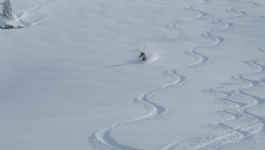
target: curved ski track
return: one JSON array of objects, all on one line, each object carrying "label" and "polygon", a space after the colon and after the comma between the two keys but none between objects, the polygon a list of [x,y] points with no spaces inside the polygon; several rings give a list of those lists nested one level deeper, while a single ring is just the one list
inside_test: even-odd
[{"label": "curved ski track", "polygon": [[[174,78],[176,80],[173,82],[152,90],[141,94],[135,98],[135,103],[139,103],[145,106],[145,107],[148,111],[149,112],[145,115],[138,118],[114,125],[107,127],[104,128],[98,131],[91,136],[90,135],[89,142],[90,144],[93,148],[101,150],[118,150],[122,149],[127,150],[137,150],[137,148],[132,148],[132,147],[121,144],[114,140],[110,135],[111,132],[114,131],[124,125],[151,119],[157,118],[162,115],[166,113],[167,109],[162,106],[159,105],[152,102],[148,99],[149,96],[153,97],[157,92],[161,90],[169,87],[175,85],[179,85],[184,82],[185,78],[185,76],[179,75],[176,68],[172,68],[174,69],[169,70],[164,73],[164,75],[170,76],[173,80]],[[197,16],[190,19],[194,19],[206,16],[206,13],[201,12],[196,10],[192,8],[193,6],[190,7],[186,9],[196,11],[197,15]],[[175,23],[174,24],[174,28],[179,31],[181,32],[178,36],[179,39],[185,33],[181,30],[176,27],[176,24],[181,22],[177,22]],[[146,48],[147,44],[144,44],[141,49],[139,46],[138,50],[144,51]],[[205,0],[203,3],[208,1],[209,0]],[[169,38],[165,40],[169,40],[171,38]]]},{"label": "curved ski track", "polygon": [[[179,70],[201,66],[208,62],[209,58],[199,52],[202,49],[216,46],[224,42],[226,40],[224,38],[216,36],[213,33],[233,26],[233,23],[222,21],[227,18],[224,18],[217,21],[213,21],[212,23],[217,23],[223,25],[216,29],[208,31],[207,33],[202,34],[202,37],[211,39],[213,42],[208,45],[199,46],[186,51],[186,54],[191,56],[195,58],[194,62],[182,67],[178,68],[173,68],[169,70],[165,71],[164,75],[169,76],[174,80],[172,83],[165,84],[165,85],[143,93],[137,96],[134,101],[137,103],[142,104],[147,110],[147,114],[134,119],[128,121],[103,128],[96,132],[90,136],[88,141],[92,148],[100,150],[139,150],[136,148],[132,147],[119,143],[111,137],[111,133],[116,131],[123,126],[134,123],[138,123],[144,121],[158,118],[166,114],[167,110],[166,108],[158,104],[151,102],[150,99],[158,92],[162,90],[173,86],[180,85],[185,81],[186,77],[178,73]],[[251,107],[265,103],[263,98],[256,97],[246,93],[244,88],[237,91],[226,92],[217,90],[211,89],[207,92],[214,93],[221,93],[225,96],[220,100],[224,101],[228,101],[237,105],[237,108],[233,108],[237,111],[232,113],[230,109],[220,111],[221,114],[225,113],[231,115],[233,120],[240,118],[244,115],[244,117],[248,117],[253,120],[251,123],[244,126],[237,127],[236,129],[227,125],[223,123],[226,121],[220,121],[214,125],[225,130],[226,130],[222,135],[218,135],[201,137],[179,142],[175,142],[171,143],[161,150],[184,149],[199,149],[203,147],[211,146],[217,142],[224,141],[233,137],[235,141],[243,138],[258,132],[263,129],[264,123],[257,115],[252,114],[248,111]],[[178,21],[168,25],[168,27],[171,27],[178,31],[178,35],[168,38],[161,41],[172,40],[178,40],[185,39],[186,36],[184,31],[183,31],[177,27],[178,24],[187,20],[197,19],[209,16],[206,12],[200,11],[195,9],[194,7],[204,4],[209,2],[209,0],[205,0],[200,3],[196,5],[193,5],[184,9],[188,11],[192,11],[196,13],[196,16]],[[247,97],[254,99],[255,102],[252,104],[247,104],[235,101],[229,98],[236,94],[240,94]],[[234,12],[238,14],[229,18],[233,18],[247,14],[244,12],[238,11],[233,8],[225,10],[228,12]],[[255,81],[247,80],[242,76],[238,78],[239,80],[250,83],[252,88],[257,85]],[[253,60],[253,61],[248,62],[253,64],[262,68],[259,73],[264,72],[265,66],[259,64]],[[143,51],[146,49],[147,43],[141,47],[137,49]],[[264,49],[260,49],[260,51],[265,51]],[[264,82],[265,78],[261,80]],[[241,114],[238,112],[243,112]]]},{"label": "curved ski track", "polygon": [[[247,92],[249,90],[253,90],[263,85],[265,81],[264,75],[265,71],[265,59],[255,59],[244,62],[252,67],[258,68],[258,71],[244,74],[237,77],[233,77],[234,80],[238,80],[238,83],[224,83],[219,85],[218,88],[229,86],[236,84],[248,84],[248,86],[235,89],[228,91],[224,91],[213,88],[203,91],[217,96],[217,100],[226,104],[233,104],[234,107],[223,109],[215,113],[227,119],[217,121],[208,125],[209,128],[224,131],[220,134],[216,135],[207,135],[203,136],[171,143],[166,146],[161,150],[194,150],[217,149],[221,149],[222,146],[235,143],[244,140],[251,138],[255,138],[255,134],[256,135],[260,133],[265,133],[265,118],[257,115],[251,112],[257,107],[260,107],[264,109],[265,103],[265,98],[252,95]],[[215,45],[215,41],[221,43],[225,40],[221,37],[212,36],[212,32],[217,30],[212,30],[205,35],[210,38],[214,41],[212,45]],[[246,12],[238,11],[234,8],[225,10],[228,12],[235,12],[238,14],[232,17],[238,17],[246,14]],[[231,23],[226,23],[222,21],[223,19],[212,23],[220,23],[224,25],[219,30],[229,27],[234,25]],[[259,75],[263,76],[253,80],[246,77],[247,75]],[[263,5],[256,3],[247,3],[252,7],[260,7]],[[257,48],[261,52],[265,52],[265,47]],[[247,102],[238,100],[237,98],[243,99]],[[238,125],[229,125],[235,123]]]},{"label": "curved ski track", "polygon": [[38,19],[36,19],[32,22],[33,21],[29,22],[26,21],[28,16],[30,16],[30,15],[35,13],[41,9],[45,6],[49,4],[51,2],[47,2],[45,3],[44,3],[40,5],[33,9],[29,10],[25,10],[23,14],[21,14],[18,18],[25,26],[26,27],[31,27],[36,25],[40,23],[46,16],[42,14],[40,15]]},{"label": "curved ski track", "polygon": [[[265,80],[263,76],[254,80],[248,79],[244,76],[251,75],[261,75],[265,73],[265,59],[260,60],[263,64],[258,63],[259,60],[254,59],[246,62],[249,66],[255,66],[259,68],[257,72],[248,73],[234,78],[238,80],[242,83],[248,84],[248,86],[236,89],[229,91],[223,91],[213,88],[203,91],[218,96],[217,100],[226,104],[233,104],[234,106],[230,108],[225,108],[215,113],[228,119],[220,120],[208,125],[209,128],[223,131],[221,134],[215,135],[204,136],[172,143],[166,146],[163,150],[189,150],[212,149],[220,149],[222,145],[234,143],[245,140],[257,134],[265,131],[264,124],[265,126],[265,118],[250,112],[257,107],[264,108],[265,104],[265,98],[252,95],[246,92],[248,90],[252,90],[264,84]],[[221,87],[233,85],[233,83],[229,84],[222,84],[219,88]],[[245,99],[246,101],[242,102],[236,98]],[[232,123],[236,123],[241,125],[228,125]]]},{"label": "curved ski track", "polygon": [[[224,131],[221,134],[198,137],[191,139],[185,140],[178,142],[172,143],[162,150],[191,150],[214,149],[219,149],[226,144],[230,144],[245,140],[249,138],[253,138],[257,134],[265,131],[265,118],[264,118],[253,113],[252,112],[256,107],[260,107],[264,108],[265,104],[265,98],[252,95],[247,92],[248,90],[252,90],[264,84],[264,77],[258,78],[254,80],[248,79],[244,76],[251,75],[261,75],[265,73],[265,59],[259,60],[255,59],[247,61],[245,63],[258,69],[258,71],[252,73],[248,73],[234,78],[238,80],[243,84],[248,84],[247,86],[229,91],[224,91],[213,88],[203,91],[218,96],[217,100],[226,104],[232,104],[233,107],[223,109],[215,113],[227,119],[217,121],[207,126],[212,129]],[[223,84],[217,88],[233,85],[231,84]],[[265,50],[260,48],[259,50],[261,51]],[[237,125],[229,125],[234,123]],[[244,99],[245,101],[239,100]]]}]

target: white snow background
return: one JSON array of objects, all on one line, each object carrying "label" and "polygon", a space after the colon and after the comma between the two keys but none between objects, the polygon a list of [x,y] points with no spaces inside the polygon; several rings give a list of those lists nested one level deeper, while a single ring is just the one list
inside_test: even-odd
[{"label": "white snow background", "polygon": [[[265,0],[126,0],[11,0],[13,11],[25,28],[12,30],[0,30],[0,150],[115,150],[120,149],[127,150],[239,150],[265,149],[265,87]],[[137,58],[142,50],[147,54],[147,59],[144,63]]]}]

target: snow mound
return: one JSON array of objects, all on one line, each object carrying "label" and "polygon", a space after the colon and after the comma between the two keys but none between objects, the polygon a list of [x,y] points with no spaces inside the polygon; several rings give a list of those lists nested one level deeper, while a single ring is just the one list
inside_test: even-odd
[{"label": "snow mound", "polygon": [[18,19],[16,15],[12,15],[12,19],[9,19],[3,16],[0,16],[0,28],[4,29],[17,28],[23,28],[24,26]]}]

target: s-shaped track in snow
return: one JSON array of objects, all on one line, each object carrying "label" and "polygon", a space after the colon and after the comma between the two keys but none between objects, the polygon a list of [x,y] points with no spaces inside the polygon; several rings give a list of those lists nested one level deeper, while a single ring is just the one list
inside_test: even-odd
[{"label": "s-shaped track in snow", "polygon": [[[265,98],[253,95],[248,93],[247,91],[256,89],[261,88],[265,81],[264,77],[265,69],[265,59],[254,59],[244,62],[253,67],[258,68],[258,71],[250,73],[243,74],[233,78],[235,80],[240,82],[236,84],[246,84],[248,85],[228,91],[224,91],[213,88],[203,91],[217,96],[217,100],[226,104],[231,104],[235,106],[231,108],[226,108],[221,110],[216,113],[222,116],[227,119],[219,120],[207,126],[212,129],[224,131],[219,134],[215,135],[207,135],[170,143],[161,150],[198,150],[230,148],[231,149],[238,149],[239,145],[234,146],[233,144],[235,144],[240,141],[244,141],[245,146],[249,148],[258,149],[264,149],[265,145],[262,147],[255,147],[255,145],[250,145],[256,142],[259,134],[265,135],[265,118],[258,115],[252,112],[258,107],[264,108],[265,102]],[[246,14],[246,12],[238,11],[234,8],[225,10],[228,12],[235,12],[238,14],[233,17],[238,17]],[[218,21],[216,21],[224,25],[220,28],[226,28],[234,25],[231,23],[224,23],[222,19]],[[215,41],[222,39],[218,37],[212,37],[212,31],[209,31],[206,35]],[[247,76],[252,75],[263,75],[264,76],[253,79],[248,79]],[[236,83],[225,83],[221,84],[216,88],[233,85]],[[260,4],[256,3],[247,3],[253,7],[254,4],[260,6]],[[265,52],[264,48],[257,48],[261,52]],[[265,143],[263,137],[261,137],[261,143]],[[245,101],[241,100],[244,99]]]},{"label": "s-shaped track in snow", "polygon": [[[148,112],[147,114],[137,118],[121,123],[120,123],[103,128],[91,135],[89,139],[89,142],[92,147],[99,150],[138,150],[137,148],[131,147],[120,143],[110,136],[111,132],[115,131],[119,128],[126,125],[130,124],[144,121],[157,118],[163,115],[167,112],[166,108],[158,104],[151,102],[149,98],[153,96],[158,92],[162,90],[176,85],[181,85],[185,81],[186,77],[178,73],[179,70],[191,68],[201,66],[208,62],[209,58],[198,51],[209,47],[213,47],[222,43],[226,40],[221,37],[214,35],[214,32],[222,30],[234,25],[223,20],[227,18],[224,18],[217,21],[213,21],[212,23],[218,23],[223,25],[216,29],[208,31],[207,33],[202,34],[202,37],[211,39],[213,42],[208,45],[199,46],[186,51],[186,55],[187,54],[195,58],[194,62],[187,65],[179,68],[174,68],[164,72],[173,79],[173,82],[146,92],[144,92],[135,98],[135,102],[144,105]],[[194,17],[175,22],[167,26],[175,28],[179,33],[176,37],[170,37],[166,40],[177,38],[178,39],[184,36],[186,33],[177,27],[178,24],[187,20],[202,18],[209,15],[205,12],[201,11],[195,9],[194,7],[204,4],[209,2],[209,0],[205,0],[200,3],[186,8],[184,10],[196,12],[196,16]],[[177,147],[182,142],[173,142],[165,147],[163,150],[178,149]],[[232,8],[226,12],[235,12],[238,14],[229,18],[241,16],[245,14],[245,12],[239,12]],[[198,145],[194,145],[198,148],[202,147],[208,143]],[[222,137],[220,136],[216,137],[209,137],[213,139],[218,139]],[[243,95],[244,91],[238,91]],[[191,145],[189,142],[183,142],[184,143]],[[226,94],[231,96],[231,93]]]},{"label": "s-shaped track in snow", "polygon": [[[173,67],[173,69],[167,71],[166,70],[165,75],[171,76],[170,77],[175,80],[173,82],[143,93],[139,95],[135,98],[135,103],[139,103],[145,106],[145,107],[148,111],[148,113],[147,114],[135,119],[103,128],[91,135],[88,141],[89,141],[90,145],[95,149],[102,150],[137,150],[139,149],[135,148],[119,143],[114,139],[111,137],[110,133],[114,131],[123,126],[134,123],[157,118],[165,114],[167,110],[166,108],[158,104],[151,102],[148,98],[153,96],[158,92],[166,88],[168,88],[172,86],[179,85],[185,81],[185,76],[183,76],[177,73],[177,69]],[[195,6],[191,6],[185,9],[194,11],[197,15],[194,17],[189,19],[195,19],[203,17],[207,15],[207,14],[201,11],[198,11],[193,8]],[[180,37],[184,32],[176,27],[176,24],[181,22],[178,22],[174,23],[174,28],[179,31],[181,33],[177,36]],[[193,54],[198,55],[204,58],[206,57],[194,51]],[[206,0],[199,4],[202,4],[208,2],[208,0]],[[169,40],[171,38],[169,38],[165,40]],[[202,61],[205,62],[206,60]],[[188,65],[191,66],[193,65]]]},{"label": "s-shaped track in snow", "polygon": [[[265,70],[265,59],[254,59],[244,62],[252,67],[258,68],[258,71],[250,73],[243,74],[233,78],[235,80],[240,81],[237,83],[227,83],[221,84],[217,87],[208,89],[203,91],[217,96],[217,101],[227,104],[234,105],[233,107],[225,108],[215,113],[227,119],[220,120],[208,125],[209,128],[224,131],[219,134],[215,135],[208,135],[194,138],[172,143],[166,146],[163,150],[195,150],[216,149],[227,148],[232,149],[241,149],[238,145],[234,146],[233,144],[240,141],[244,141],[245,147],[249,147],[251,149],[265,149],[265,144],[263,147],[257,148],[260,145],[251,145],[251,143],[255,143],[259,134],[265,135],[265,118],[253,113],[253,109],[254,110],[258,108],[265,109],[265,98],[263,97],[252,95],[247,92],[255,89],[262,88],[265,82],[264,76]],[[218,90],[218,88],[231,86],[231,85],[238,84],[243,85],[243,87],[238,88],[227,91]],[[250,76],[250,75],[258,77],[255,79],[249,79],[245,76]],[[263,52],[265,48],[259,48],[260,51]],[[223,147],[227,146],[226,148]]]}]

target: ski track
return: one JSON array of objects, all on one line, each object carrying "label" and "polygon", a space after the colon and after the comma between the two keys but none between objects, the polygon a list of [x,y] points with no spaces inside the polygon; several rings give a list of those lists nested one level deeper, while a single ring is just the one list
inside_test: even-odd
[{"label": "ski track", "polygon": [[[253,88],[265,82],[265,79],[261,78],[257,80],[250,80],[244,77],[246,75],[242,75],[234,79],[244,82],[249,83],[249,87],[239,89],[228,92],[212,89],[205,91],[212,94],[221,94],[224,96],[218,99],[219,101],[232,103],[236,105],[235,107],[223,109],[218,112],[221,115],[230,115],[229,119],[218,121],[209,125],[213,129],[220,129],[225,130],[222,134],[206,136],[170,143],[161,150],[186,149],[184,150],[193,149],[217,148],[219,146],[230,143],[234,143],[238,141],[246,138],[262,131],[264,131],[264,126],[265,122],[263,118],[253,114],[249,110],[258,105],[264,105],[265,99],[263,98],[248,94],[245,90]],[[91,135],[88,141],[92,148],[100,150],[139,150],[139,149],[125,145],[116,141],[115,139],[111,137],[111,133],[126,125],[159,118],[160,117],[167,113],[167,108],[150,101],[152,97],[154,97],[156,93],[167,88],[178,85],[179,87],[186,79],[186,77],[178,73],[180,70],[202,66],[210,60],[210,58],[200,53],[200,50],[219,45],[225,41],[224,37],[215,36],[214,32],[226,29],[234,25],[232,23],[223,21],[229,18],[234,18],[245,15],[247,12],[238,11],[234,8],[226,9],[226,12],[233,12],[237,14],[233,16],[221,19],[216,21],[212,21],[213,24],[221,24],[221,27],[207,32],[201,35],[202,38],[207,38],[213,41],[208,45],[199,46],[186,51],[187,55],[194,57],[194,62],[179,68],[175,68],[165,71],[163,75],[171,77],[173,82],[141,94],[135,98],[134,103],[141,104],[147,109],[147,114],[134,119],[103,128]],[[208,0],[204,0],[198,4],[183,8],[187,11],[192,11],[196,13],[196,16],[178,21],[175,22],[167,26],[175,29],[178,33],[177,35],[160,41],[175,40],[182,40],[188,38],[184,31],[178,28],[177,25],[187,20],[199,19],[210,15],[205,12],[197,10],[194,7],[210,2]],[[224,124],[228,121],[234,121],[244,119],[248,120],[248,123],[240,126],[234,127]],[[264,73],[265,65],[258,64],[258,60],[252,60],[245,63],[256,66],[260,68],[257,73]],[[254,102],[250,103],[238,102],[232,98],[239,95],[250,99]],[[149,43],[137,48],[140,51],[145,51]],[[247,3],[253,7],[261,6],[257,3]],[[228,86],[234,83],[224,83],[218,86]],[[257,49],[262,52],[265,52],[264,48]],[[231,0],[227,2],[235,2]],[[152,62],[158,58],[156,57]]]},{"label": "ski track", "polygon": [[[258,68],[258,71],[241,75],[232,79],[239,81],[236,83],[224,83],[217,86],[219,88],[228,86],[236,84],[247,83],[249,86],[236,89],[232,90],[227,92],[227,91],[216,90],[215,87],[204,91],[204,92],[213,94],[218,97],[217,100],[226,104],[228,103],[236,105],[233,107],[223,109],[215,113],[227,119],[217,121],[208,125],[209,128],[224,131],[220,134],[216,135],[208,135],[180,141],[170,143],[161,150],[192,150],[215,149],[221,149],[222,145],[231,144],[253,137],[259,133],[264,133],[265,131],[264,124],[265,126],[265,118],[251,113],[256,107],[260,107],[264,106],[265,102],[265,98],[249,94],[245,91],[255,89],[264,84],[265,80],[263,76],[254,80],[249,79],[245,76],[250,75],[264,75],[265,69],[264,59],[254,59],[252,60],[244,62],[251,67]],[[218,29],[210,31],[203,35],[203,37],[210,38],[214,41],[212,45],[216,44],[221,43],[226,39],[221,38],[223,37],[212,36],[212,33],[215,31],[224,29],[233,25],[232,23],[225,23],[222,18],[221,20],[212,23],[220,23],[224,26]],[[227,12],[235,12],[238,14],[232,17],[239,17],[248,13],[242,11],[238,11],[234,8],[226,9]],[[260,4],[251,2],[247,4],[252,7],[264,7]],[[235,97],[242,97],[248,100],[247,102],[242,102],[235,99]],[[241,123],[242,124],[234,126],[228,124],[230,123],[236,123],[235,122]],[[265,47],[261,47],[263,48],[258,48],[259,51],[265,53]],[[192,52],[194,53],[196,49],[203,48],[201,47],[197,48]],[[203,63],[203,61],[198,61],[199,63]],[[235,2],[233,1],[227,1],[230,2]]]},{"label": "ski track", "polygon": [[[264,84],[264,78],[262,77],[254,80],[248,79],[244,76],[251,75],[257,75],[264,74],[265,70],[265,65],[264,63],[265,59],[259,60],[255,59],[244,62],[252,67],[258,68],[258,71],[241,75],[235,78],[240,82],[248,84],[248,86],[236,89],[229,91],[224,91],[213,88],[205,90],[204,92],[216,95],[218,97],[217,100],[231,106],[233,103],[235,106],[223,109],[215,113],[227,119],[220,120],[208,125],[209,128],[224,131],[217,135],[211,135],[199,137],[171,143],[161,150],[185,150],[220,149],[224,145],[238,142],[253,137],[257,134],[265,131],[264,124],[265,126],[265,118],[252,113],[251,113],[256,107],[260,107],[264,106],[265,102],[265,98],[252,95],[246,92],[247,91],[255,89]],[[237,97],[246,99],[246,103],[236,99]],[[231,85],[227,84],[222,84],[222,86],[217,86],[217,88],[225,87]],[[240,125],[228,125],[232,123],[240,123]],[[262,53],[264,49],[260,48],[259,49]],[[263,62],[263,64],[257,62],[259,61]]]},{"label": "ski track", "polygon": [[[90,136],[89,140],[88,140],[90,144],[94,149],[105,150],[118,150],[122,149],[127,150],[137,150],[137,148],[132,148],[132,147],[121,144],[114,140],[110,135],[112,131],[117,131],[117,129],[125,125],[133,123],[140,122],[147,120],[158,118],[163,115],[167,112],[166,108],[158,104],[151,102],[148,97],[151,96],[151,98],[154,97],[155,93],[156,93],[166,88],[168,88],[172,86],[179,85],[185,81],[186,77],[179,74],[178,73],[178,68],[174,68],[167,71],[165,71],[164,75],[166,76],[170,76],[174,81],[174,82],[166,84],[165,85],[155,89],[148,92],[145,92],[136,97],[135,102],[136,103],[142,104],[148,110],[148,114],[145,115],[138,118],[121,123],[107,127],[104,128],[98,131],[91,136]],[[208,14],[200,11],[198,11],[193,8],[195,6],[192,6],[185,9],[195,11],[197,15],[190,19],[195,19],[199,18],[204,17]],[[185,35],[185,33],[181,30],[176,27],[177,24],[181,22],[182,21],[178,21],[173,24],[173,26],[178,32],[179,30],[179,34],[176,39],[179,39]],[[151,44],[149,43],[137,48],[140,51],[145,51],[148,44]],[[207,56],[204,56],[196,52],[193,52],[193,53],[201,56],[202,58]],[[208,0],[206,0],[199,4],[202,4],[208,2]],[[172,37],[168,38],[164,40],[170,40]]]},{"label": "ski track", "polygon": [[44,15],[41,15],[39,18],[32,22],[29,22],[25,21],[30,14],[34,14],[35,13],[41,9],[50,2],[46,2],[46,3],[40,5],[33,9],[29,10],[25,10],[23,14],[17,18],[26,26],[24,27],[31,27],[36,25],[40,23],[45,17]]},{"label": "ski track", "polygon": [[178,78],[172,83],[170,83],[155,89],[148,92],[143,93],[136,97],[134,101],[136,103],[141,104],[147,109],[148,113],[145,115],[138,118],[121,123],[111,126],[102,129],[93,134],[89,139],[90,146],[96,149],[103,150],[117,150],[121,149],[128,150],[137,150],[137,148],[133,148],[122,144],[120,144],[111,137],[110,134],[113,131],[117,131],[118,128],[120,128],[125,125],[134,123],[138,123],[146,120],[155,119],[159,118],[167,112],[166,108],[158,104],[151,102],[149,99],[153,97],[158,92],[164,89],[177,84],[181,84],[185,79],[184,77],[180,75],[174,74],[170,71],[169,70],[167,74],[171,74],[172,78]]}]

